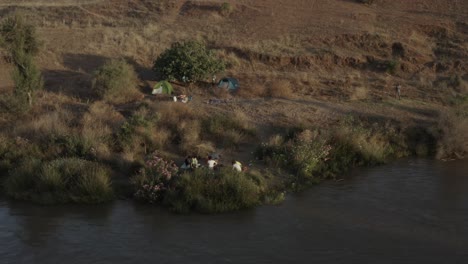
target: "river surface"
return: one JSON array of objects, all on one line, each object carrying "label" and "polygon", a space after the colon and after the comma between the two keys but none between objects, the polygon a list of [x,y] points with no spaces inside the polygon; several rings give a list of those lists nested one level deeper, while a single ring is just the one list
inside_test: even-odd
[{"label": "river surface", "polygon": [[440,162],[426,160],[404,160],[391,165],[353,171],[345,180],[337,182],[326,182],[300,194],[289,195],[284,203],[278,206],[265,206],[245,211],[219,215],[174,215],[163,209],[140,205],[127,201],[119,201],[108,205],[90,206],[60,206],[46,207],[11,201],[0,201],[0,264],[36,263],[40,264],[59,263],[262,263],[468,263],[468,161]]}]

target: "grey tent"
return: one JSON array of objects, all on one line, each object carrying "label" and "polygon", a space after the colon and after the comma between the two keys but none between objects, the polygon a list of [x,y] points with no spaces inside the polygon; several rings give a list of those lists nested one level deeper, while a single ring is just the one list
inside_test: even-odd
[{"label": "grey tent", "polygon": [[228,77],[224,77],[219,81],[218,86],[220,88],[226,89],[230,91],[236,91],[239,87],[239,83],[237,79]]}]

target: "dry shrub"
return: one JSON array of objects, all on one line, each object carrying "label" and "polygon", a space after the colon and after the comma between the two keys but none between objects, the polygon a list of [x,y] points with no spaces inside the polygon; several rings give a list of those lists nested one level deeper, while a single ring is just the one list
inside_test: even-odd
[{"label": "dry shrub", "polygon": [[239,110],[235,110],[232,114],[232,117],[235,122],[237,125],[241,130],[254,132],[255,130],[255,128],[251,122],[248,116],[243,112]]},{"label": "dry shrub", "polygon": [[85,113],[82,119],[82,125],[81,136],[86,143],[93,148],[93,154],[97,157],[103,159],[109,159],[111,155],[111,151],[109,145],[111,141],[114,131],[116,131],[119,125],[123,121],[123,116],[115,110],[112,106],[107,104],[104,102],[97,102],[91,105],[87,113]]},{"label": "dry shrub", "polygon": [[249,98],[264,97],[266,93],[265,90],[265,85],[263,84],[256,83],[254,84],[243,86],[238,90],[238,95],[245,98]]},{"label": "dry shrub", "polygon": [[49,113],[43,114],[34,118],[29,122],[22,122],[16,129],[18,134],[24,137],[29,138],[35,138],[40,139],[48,137],[53,135],[56,136],[65,136],[73,133],[69,123],[74,119],[74,115],[70,112],[62,109],[62,110]]},{"label": "dry shrub", "polygon": [[141,94],[137,89],[137,75],[132,66],[123,60],[112,60],[100,67],[93,75],[93,82],[92,89],[102,98],[113,103],[125,103],[136,99],[141,98]]},{"label": "dry shrub", "polygon": [[201,127],[199,121],[193,120],[183,120],[178,124],[177,128],[177,132],[180,138],[180,149],[187,154],[190,154],[191,150],[197,145],[200,143],[200,139]]},{"label": "dry shrub", "polygon": [[466,115],[458,115],[453,112],[447,112],[441,115],[438,126],[441,134],[438,146],[437,157],[440,158],[463,158],[467,156],[468,152],[468,119]]},{"label": "dry shrub", "polygon": [[293,91],[292,86],[290,82],[286,80],[279,80],[277,81],[273,81],[269,82],[266,89],[267,89],[267,95],[271,97],[289,99],[293,97]]},{"label": "dry shrub", "polygon": [[171,136],[171,132],[166,129],[162,128],[156,128],[158,129],[154,129],[150,135],[149,141],[152,142],[152,143],[155,148],[162,148],[167,145]]},{"label": "dry shrub", "polygon": [[205,157],[216,151],[216,149],[213,143],[204,141],[205,142],[201,142],[191,147],[191,149],[185,154],[195,155],[201,157]]}]

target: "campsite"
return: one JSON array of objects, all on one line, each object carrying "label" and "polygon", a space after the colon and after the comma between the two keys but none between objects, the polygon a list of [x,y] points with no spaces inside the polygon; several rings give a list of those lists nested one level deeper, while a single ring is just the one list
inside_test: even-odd
[{"label": "campsite", "polygon": [[[467,44],[466,1],[448,2],[446,7],[434,0],[424,0],[422,5],[408,1],[375,1],[371,4],[358,1],[308,1],[296,0],[289,4],[272,1],[169,1],[117,0],[108,5],[101,1],[63,1],[52,4],[41,1],[2,2],[2,44],[0,122],[0,170],[5,197],[43,204],[68,203],[97,203],[117,199],[130,198],[166,206],[176,211],[226,212],[268,203],[281,203],[285,193],[299,191],[324,180],[337,180],[352,167],[380,165],[402,157],[417,156],[448,160],[467,157]],[[183,200],[189,189],[200,194],[224,195],[210,187],[214,182],[236,191],[221,204]],[[186,158],[196,156],[205,167],[209,156],[220,152],[223,157],[220,170],[179,170]],[[238,162],[244,167],[238,176],[231,167]],[[155,193],[145,193],[147,186],[156,188]],[[190,189],[193,184],[207,185],[196,189]],[[33,177],[40,170],[40,181]],[[434,11],[444,15],[431,16]]]},{"label": "campsite", "polygon": [[0,0],[0,264],[95,264],[176,263],[252,264],[271,263],[370,263],[413,264],[468,263],[468,0]]}]

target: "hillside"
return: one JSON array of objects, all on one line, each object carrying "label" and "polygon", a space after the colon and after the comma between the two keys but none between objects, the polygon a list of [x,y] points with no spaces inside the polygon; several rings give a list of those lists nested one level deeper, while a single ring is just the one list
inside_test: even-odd
[{"label": "hillside", "polygon": [[[1,140],[8,141],[15,138],[16,146],[38,146],[41,158],[46,160],[69,155],[70,138],[87,141],[84,157],[110,165],[115,174],[126,179],[139,168],[145,155],[156,149],[179,162],[187,154],[204,155],[212,151],[222,152],[228,160],[235,158],[251,164],[253,169],[264,170],[266,165],[255,160],[252,154],[261,142],[269,142],[296,129],[333,131],[350,117],[374,132],[392,131],[407,148],[401,155],[441,152],[434,147],[443,143],[444,131],[440,124],[450,119],[444,114],[466,103],[468,89],[468,1],[407,0],[376,0],[371,6],[352,0],[253,0],[223,1],[79,0],[34,1],[30,0],[0,1],[0,18],[19,14],[36,27],[43,45],[37,59],[45,81],[45,90],[40,92],[32,111],[19,115],[3,112],[0,119]],[[237,94],[223,93],[205,83],[190,85],[175,84],[176,93],[193,95],[194,100],[186,105],[164,102],[151,96],[150,88],[159,78],[151,69],[154,60],[175,41],[198,40],[205,43],[227,62],[228,68],[224,75],[238,78],[242,87]],[[139,95],[128,102],[120,104],[101,102],[91,90],[92,73],[111,58],[122,58],[133,65],[138,75]],[[136,128],[131,147],[117,147],[101,138],[117,138],[123,125],[137,115],[150,118],[150,112],[158,112],[158,125]],[[208,118],[217,113],[227,118],[235,117],[240,126],[237,130],[205,131]],[[459,126],[449,136],[459,139],[449,142],[462,150],[456,150],[456,158],[466,154],[467,116],[462,114],[462,121],[455,121]],[[12,65],[3,60],[0,65],[0,94],[9,95],[15,87],[10,75]],[[395,98],[395,86],[399,82],[402,86],[402,101]],[[206,104],[210,98],[221,98],[229,103]],[[446,148],[443,157],[453,157]],[[256,136],[249,136],[251,128],[256,131]],[[368,143],[375,134],[367,134]]]}]

